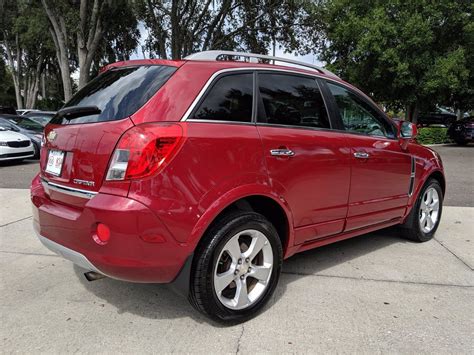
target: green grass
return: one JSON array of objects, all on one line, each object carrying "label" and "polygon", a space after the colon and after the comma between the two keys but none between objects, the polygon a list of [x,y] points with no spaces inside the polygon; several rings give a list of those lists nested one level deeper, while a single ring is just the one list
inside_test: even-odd
[{"label": "green grass", "polygon": [[418,143],[423,144],[439,144],[450,143],[451,141],[447,134],[447,128],[441,127],[425,127],[423,128],[419,128],[417,138]]}]

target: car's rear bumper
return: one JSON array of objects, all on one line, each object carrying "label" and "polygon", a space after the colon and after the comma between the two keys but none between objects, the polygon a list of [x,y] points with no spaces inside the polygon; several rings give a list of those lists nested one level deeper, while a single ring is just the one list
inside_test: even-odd
[{"label": "car's rear bumper", "polygon": [[38,234],[37,235],[38,238],[43,245],[53,252],[81,267],[87,271],[93,271],[102,274],[106,274],[96,268],[84,255],[46,238]]},{"label": "car's rear bumper", "polygon": [[[98,193],[81,206],[67,205],[51,198],[45,190],[38,177],[32,181],[31,196],[33,207],[34,228],[40,240],[46,247],[88,271],[94,271],[113,278],[134,282],[167,283],[174,280],[192,252],[187,245],[177,242],[170,234],[167,229],[151,210],[137,201],[124,197]],[[109,242],[100,246],[93,238],[98,223],[104,223],[110,228],[111,234]],[[143,238],[154,236],[157,238]]]}]

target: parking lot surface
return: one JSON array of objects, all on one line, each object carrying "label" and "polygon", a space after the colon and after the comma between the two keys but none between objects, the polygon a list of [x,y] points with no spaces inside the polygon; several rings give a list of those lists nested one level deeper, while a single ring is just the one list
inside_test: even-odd
[{"label": "parking lot surface", "polygon": [[[396,229],[383,230],[296,255],[284,263],[282,278],[273,298],[262,314],[245,324],[223,327],[200,315],[182,298],[165,285],[134,284],[107,279],[90,282],[85,280],[82,270],[45,249],[33,234],[28,190],[13,171],[20,168],[11,165],[0,167],[0,200],[0,336],[3,352],[31,353],[36,352],[60,353],[67,352],[147,353],[156,352],[242,353],[268,352],[357,353],[474,353],[474,218],[472,173],[474,148],[440,147],[448,177],[447,203],[435,240],[421,244],[405,241]],[[32,164],[24,166],[26,174],[33,172]],[[5,175],[14,180],[5,182]]]}]

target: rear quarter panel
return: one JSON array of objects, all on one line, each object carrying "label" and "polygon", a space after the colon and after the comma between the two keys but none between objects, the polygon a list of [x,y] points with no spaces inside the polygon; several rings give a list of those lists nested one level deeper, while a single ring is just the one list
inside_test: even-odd
[{"label": "rear quarter panel", "polygon": [[182,243],[196,244],[204,231],[218,213],[230,203],[246,194],[250,195],[258,193],[271,194],[261,143],[255,124],[237,124],[182,122],[187,137],[180,151],[161,173],[151,178],[132,182],[130,188],[129,197],[138,200],[151,208],[165,224],[175,239]]}]

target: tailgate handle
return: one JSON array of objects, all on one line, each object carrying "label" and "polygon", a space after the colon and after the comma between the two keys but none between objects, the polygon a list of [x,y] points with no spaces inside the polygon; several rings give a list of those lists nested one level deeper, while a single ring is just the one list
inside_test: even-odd
[{"label": "tailgate handle", "polygon": [[354,154],[353,154],[355,158],[360,159],[368,159],[370,155],[368,153],[364,152],[354,152]]},{"label": "tailgate handle", "polygon": [[273,156],[278,156],[291,157],[295,155],[295,154],[292,150],[285,148],[280,148],[278,149],[272,149],[270,150],[270,154]]}]

